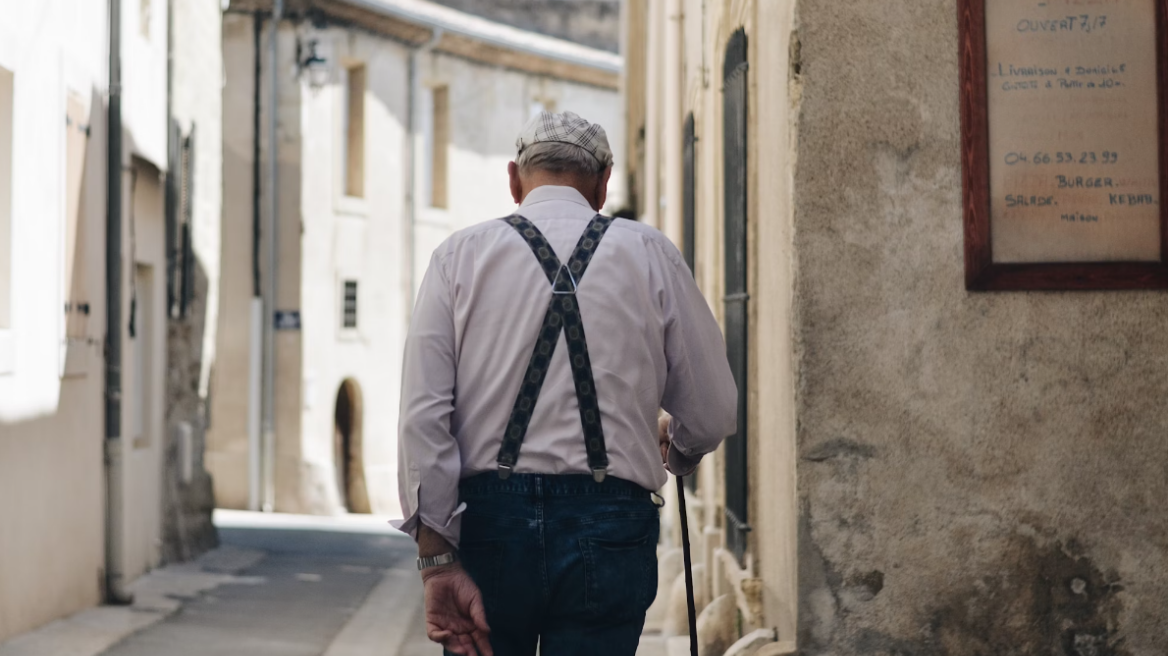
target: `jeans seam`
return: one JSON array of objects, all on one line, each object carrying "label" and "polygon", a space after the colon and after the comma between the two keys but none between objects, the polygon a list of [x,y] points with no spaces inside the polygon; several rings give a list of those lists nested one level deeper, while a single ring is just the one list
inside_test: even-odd
[{"label": "jeans seam", "polygon": [[541,578],[541,594],[545,607],[550,603],[551,594],[547,560],[548,558],[545,530],[546,526],[545,517],[545,501],[544,494],[545,490],[539,489],[540,494],[537,499],[537,515],[539,542]]}]

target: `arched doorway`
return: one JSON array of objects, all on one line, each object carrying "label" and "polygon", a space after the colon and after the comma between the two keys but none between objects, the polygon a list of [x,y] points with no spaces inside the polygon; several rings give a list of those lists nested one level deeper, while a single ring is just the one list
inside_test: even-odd
[{"label": "arched doorway", "polygon": [[336,479],[341,500],[347,511],[355,513],[371,513],[364,473],[362,421],[363,407],[360,388],[354,379],[347,379],[342,382],[336,397],[334,419],[334,461],[336,469]]}]

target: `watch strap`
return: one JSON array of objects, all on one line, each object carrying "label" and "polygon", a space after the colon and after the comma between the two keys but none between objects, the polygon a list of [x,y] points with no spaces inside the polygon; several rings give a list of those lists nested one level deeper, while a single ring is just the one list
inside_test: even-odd
[{"label": "watch strap", "polygon": [[419,570],[423,570],[427,568],[454,563],[458,560],[456,551],[431,557],[418,557],[417,564]]}]

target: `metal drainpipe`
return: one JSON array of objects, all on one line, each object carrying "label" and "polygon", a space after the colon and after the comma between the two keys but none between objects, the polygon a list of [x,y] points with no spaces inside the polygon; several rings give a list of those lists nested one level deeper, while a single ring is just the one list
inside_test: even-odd
[{"label": "metal drainpipe", "polygon": [[274,512],[275,483],[274,479],[275,459],[275,318],[278,290],[277,279],[279,270],[278,253],[278,176],[279,172],[277,130],[279,99],[278,29],[284,13],[284,0],[275,0],[269,31],[269,61],[270,91],[268,133],[269,160],[268,165],[268,178],[267,257],[266,304],[263,318],[264,349],[262,434],[263,438],[263,512]]},{"label": "metal drainpipe", "polygon": [[663,153],[664,194],[665,202],[661,229],[678,247],[683,246],[682,225],[682,127],[681,123],[682,109],[682,71],[681,67],[682,53],[682,13],[681,0],[666,0],[664,21],[664,77],[663,86],[664,98],[660,108],[663,113],[662,126],[664,136]]},{"label": "metal drainpipe", "polygon": [[106,520],[105,585],[106,603],[128,605],[134,599],[126,590],[123,571],[124,541],[123,441],[121,434],[121,310],[123,189],[123,139],[121,110],[120,29],[120,0],[109,0],[109,89],[107,161],[106,291],[105,408]]},{"label": "metal drainpipe", "polygon": [[661,100],[662,50],[661,35],[665,18],[663,2],[651,2],[647,11],[646,63],[645,96],[645,121],[644,186],[645,196],[642,209],[642,221],[662,231],[661,212],[660,166],[660,140]]},{"label": "metal drainpipe", "polygon": [[416,226],[419,203],[418,174],[421,164],[418,159],[418,155],[421,150],[419,142],[422,137],[419,133],[421,118],[418,104],[421,86],[420,73],[420,59],[423,54],[429,53],[443,37],[444,31],[440,28],[435,28],[432,33],[431,38],[411,51],[408,74],[408,112],[407,116],[409,140],[409,166],[407,172],[407,188],[410,200],[407,219],[408,229],[408,255],[409,269],[408,273],[409,289],[406,317],[411,317],[415,298],[417,257],[416,250]]},{"label": "metal drainpipe", "polygon": [[261,270],[262,208],[261,186],[262,166],[261,132],[262,128],[263,34],[263,18],[261,12],[254,12],[253,17],[253,56],[254,60],[252,174],[252,295],[249,322],[248,425],[248,509],[255,512],[261,509],[263,496],[262,437],[263,393],[264,313],[265,309]]}]

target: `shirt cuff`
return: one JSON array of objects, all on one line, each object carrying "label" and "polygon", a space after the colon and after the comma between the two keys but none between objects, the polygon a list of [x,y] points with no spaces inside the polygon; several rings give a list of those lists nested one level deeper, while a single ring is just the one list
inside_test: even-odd
[{"label": "shirt cuff", "polygon": [[676,438],[682,426],[676,417],[671,417],[668,427],[668,435],[670,439],[670,447],[667,454],[667,462],[669,470],[677,476],[685,476],[695,472],[704,454],[687,454],[679,447]]},{"label": "shirt cuff", "polygon": [[444,523],[440,522],[423,521],[420,511],[413,512],[410,516],[400,520],[390,520],[390,525],[394,528],[409,535],[416,540],[419,526],[423,524],[430,527],[448,542],[453,548],[457,549],[460,543],[461,515],[467,507],[465,503],[460,503]]},{"label": "shirt cuff", "polygon": [[676,476],[685,476],[693,473],[697,468],[700,463],[702,456],[691,457],[684,454],[675,446],[671,444],[667,456],[669,470]]}]

